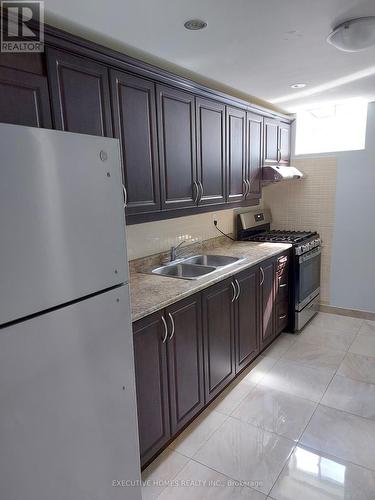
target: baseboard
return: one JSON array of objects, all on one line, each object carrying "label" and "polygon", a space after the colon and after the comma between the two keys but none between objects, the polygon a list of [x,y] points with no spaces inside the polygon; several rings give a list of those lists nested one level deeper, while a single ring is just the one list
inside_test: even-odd
[{"label": "baseboard", "polygon": [[373,312],[364,311],[353,309],[349,309],[333,306],[327,304],[321,303],[319,307],[319,311],[323,312],[340,315],[375,321],[375,313]]}]

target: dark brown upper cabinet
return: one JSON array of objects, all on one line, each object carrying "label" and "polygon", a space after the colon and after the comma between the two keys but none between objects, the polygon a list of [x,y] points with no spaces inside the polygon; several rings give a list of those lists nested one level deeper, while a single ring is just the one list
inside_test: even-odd
[{"label": "dark brown upper cabinet", "polygon": [[190,207],[197,205],[199,196],[199,189],[197,181],[196,156],[195,103],[194,95],[189,93],[165,86],[157,85],[156,90],[157,94],[158,128],[162,204],[162,209],[174,209]]},{"label": "dark brown upper cabinet", "polygon": [[280,123],[279,128],[279,164],[290,164],[291,146],[291,133],[290,135],[291,127],[289,124],[284,123]]},{"label": "dark brown upper cabinet", "polygon": [[290,160],[290,125],[279,121],[279,120],[268,118],[264,118],[264,160],[265,164],[289,164]]},{"label": "dark brown upper cabinet", "polygon": [[259,324],[259,269],[257,266],[246,270],[234,276],[234,281],[237,287],[237,299],[235,303],[235,330],[236,340],[235,344],[236,348],[236,374],[250,363],[255,358],[259,351],[259,335],[260,331]]},{"label": "dark brown upper cabinet", "polygon": [[263,117],[253,113],[247,112],[247,173],[248,189],[246,195],[249,198],[261,198],[261,180],[263,157],[262,153],[263,141]]},{"label": "dark brown upper cabinet", "polygon": [[0,67],[0,122],[34,127],[51,128],[51,117],[47,79],[44,76],[10,68]]},{"label": "dark brown upper cabinet", "polygon": [[261,321],[260,326],[261,330],[260,341],[260,347],[261,351],[265,347],[275,338],[276,334],[275,316],[276,298],[277,260],[274,258],[268,260],[261,264],[260,268],[260,307]]},{"label": "dark brown upper cabinet", "polygon": [[278,163],[279,158],[278,149],[278,141],[279,133],[278,122],[273,119],[264,118],[264,162],[267,164],[274,164]]},{"label": "dark brown upper cabinet", "polygon": [[155,84],[151,81],[121,72],[110,70],[110,77],[114,136],[120,139],[122,153],[123,175],[127,196],[127,202],[126,213],[130,215],[160,210],[160,186],[157,139]]},{"label": "dark brown upper cabinet", "polygon": [[138,420],[141,461],[144,465],[170,438],[169,402],[167,356],[165,340],[165,329],[163,321],[163,312],[160,311],[138,321],[133,324],[133,334],[137,400]]},{"label": "dark brown upper cabinet", "polygon": [[165,311],[165,317],[169,327],[169,339],[167,343],[170,398],[171,432],[173,436],[204,407],[205,400],[204,389],[203,356],[202,321],[201,308],[201,294],[199,293],[168,307]]},{"label": "dark brown upper cabinet", "polygon": [[237,108],[227,107],[226,110],[227,132],[227,202],[238,202],[245,199],[247,189],[246,178],[246,111]]},{"label": "dark brown upper cabinet", "polygon": [[225,105],[212,100],[196,97],[196,104],[197,147],[197,162],[198,174],[199,194],[198,205],[212,205],[225,203],[226,168],[225,147]]},{"label": "dark brown upper cabinet", "polygon": [[52,105],[54,128],[61,130],[94,135],[112,137],[111,111],[109,90],[108,73],[107,67],[97,63],[85,57],[79,57],[64,51],[47,48],[47,67]]},{"label": "dark brown upper cabinet", "polygon": [[205,290],[202,295],[203,299],[203,327],[204,341],[205,371],[205,381],[206,403],[213,399],[235,376],[234,328],[234,286],[231,277]]}]

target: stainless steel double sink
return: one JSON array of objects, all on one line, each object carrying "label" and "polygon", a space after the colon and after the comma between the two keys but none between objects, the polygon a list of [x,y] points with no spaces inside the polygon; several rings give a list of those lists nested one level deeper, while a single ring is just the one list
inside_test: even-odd
[{"label": "stainless steel double sink", "polygon": [[198,255],[177,260],[152,270],[153,274],[170,277],[189,280],[195,280],[206,276],[214,272],[245,260],[245,257],[235,257],[219,255]]}]

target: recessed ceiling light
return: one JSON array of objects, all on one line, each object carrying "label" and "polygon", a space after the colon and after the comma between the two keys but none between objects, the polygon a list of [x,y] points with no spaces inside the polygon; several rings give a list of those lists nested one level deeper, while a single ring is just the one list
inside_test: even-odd
[{"label": "recessed ceiling light", "polygon": [[307,84],[303,83],[296,83],[289,86],[294,89],[298,89],[303,88],[307,86]]},{"label": "recessed ceiling light", "polygon": [[337,26],[327,38],[327,42],[331,44],[340,50],[348,52],[355,52],[364,50],[375,45],[375,16],[370,16],[349,20]]},{"label": "recessed ceiling light", "polygon": [[207,23],[204,21],[196,19],[191,19],[193,20],[188,20],[188,21],[184,23],[184,27],[189,30],[199,30],[203,29],[207,27]]}]

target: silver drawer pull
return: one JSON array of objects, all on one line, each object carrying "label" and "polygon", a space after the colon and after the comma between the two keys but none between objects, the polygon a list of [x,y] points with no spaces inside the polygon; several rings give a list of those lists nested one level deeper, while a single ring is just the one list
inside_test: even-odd
[{"label": "silver drawer pull", "polygon": [[173,317],[171,313],[168,313],[169,318],[171,322],[172,328],[171,335],[170,333],[169,342],[174,337],[175,331],[175,325]]},{"label": "silver drawer pull", "polygon": [[204,194],[204,190],[202,182],[199,180],[198,179],[198,184],[200,189],[200,193],[198,202],[200,202]]},{"label": "silver drawer pull", "polygon": [[200,192],[199,187],[197,181],[194,180],[193,183],[195,189],[196,195],[194,200],[194,204],[197,204],[199,199]]},{"label": "silver drawer pull", "polygon": [[283,288],[287,286],[289,284],[285,283],[284,284],[280,284],[279,287],[279,288]]},{"label": "silver drawer pull", "polygon": [[163,323],[164,327],[164,335],[162,341],[163,345],[166,342],[168,334],[168,329],[166,321],[164,317],[165,316],[161,316],[161,319]]},{"label": "silver drawer pull", "polygon": [[287,316],[287,314],[283,314],[279,316],[280,321],[281,320],[286,318]]},{"label": "silver drawer pull", "polygon": [[237,291],[234,283],[232,280],[231,284],[233,289],[233,294],[231,302],[233,303],[235,300],[237,295]]},{"label": "silver drawer pull", "polygon": [[260,267],[261,277],[262,275],[261,279],[260,286],[262,286],[264,282],[265,278],[265,276],[264,271],[262,267]]},{"label": "silver drawer pull", "polygon": [[235,279],[235,282],[237,286],[238,291],[236,296],[235,299],[236,301],[239,298],[241,291],[240,285],[237,279]]}]

